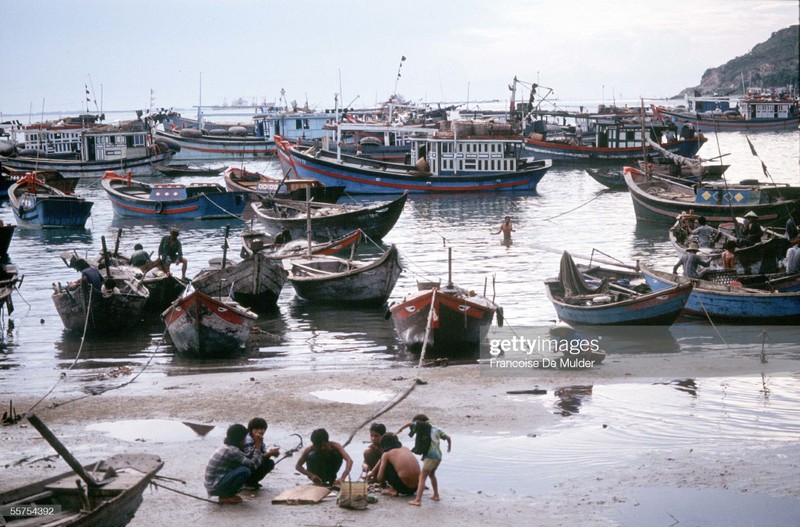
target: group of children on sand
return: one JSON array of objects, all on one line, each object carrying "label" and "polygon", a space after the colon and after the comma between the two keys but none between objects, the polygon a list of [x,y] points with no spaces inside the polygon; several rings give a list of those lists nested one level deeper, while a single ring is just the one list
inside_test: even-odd
[{"label": "group of children on sand", "polygon": [[[420,506],[427,480],[430,479],[434,502],[440,499],[436,471],[442,460],[441,440],[447,441],[447,452],[451,450],[451,438],[442,430],[431,424],[426,415],[418,414],[394,433],[388,432],[383,424],[373,423],[370,429],[370,445],[364,452],[362,468],[369,482],[377,484],[387,496],[415,496],[408,504]],[[257,417],[249,422],[247,427],[237,423],[228,428],[224,442],[209,459],[205,472],[205,488],[210,496],[217,496],[222,504],[240,503],[243,499],[237,493],[242,490],[256,490],[261,487],[260,481],[274,468],[280,452],[278,448],[267,449],[263,441],[268,425],[265,419]],[[313,484],[338,489],[342,480],[349,476],[353,461],[341,444],[330,440],[327,430],[320,428],[311,433],[311,444],[303,450],[295,466],[296,470],[307,477]],[[416,436],[414,448],[410,450],[400,442],[398,435],[407,428],[411,437]],[[415,454],[421,456],[422,467],[417,460]],[[345,469],[338,477],[343,464]]]}]

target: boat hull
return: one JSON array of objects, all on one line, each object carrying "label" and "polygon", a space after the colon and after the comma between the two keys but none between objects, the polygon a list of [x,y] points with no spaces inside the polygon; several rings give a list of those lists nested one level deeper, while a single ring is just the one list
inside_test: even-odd
[{"label": "boat hull", "polygon": [[546,282],[548,296],[553,304],[559,319],[570,323],[590,325],[671,325],[680,314],[692,291],[692,284],[684,284],[671,289],[642,295],[623,301],[605,304],[594,304],[589,300],[579,305],[565,302],[562,296],[558,294],[558,290],[561,286],[558,280]]},{"label": "boat hull", "polygon": [[102,178],[106,171],[113,170],[125,172],[130,172],[135,176],[151,176],[159,173],[152,164],[162,163],[170,158],[173,152],[164,152],[156,155],[124,158],[125,159],[86,161],[53,159],[29,157],[1,157],[0,159],[3,165],[19,170],[30,171],[57,171],[67,178]]},{"label": "boat hull", "polygon": [[784,118],[770,118],[749,120],[741,117],[727,117],[723,115],[707,115],[694,113],[675,112],[661,109],[661,113],[680,124],[691,124],[697,130],[702,132],[739,131],[751,132],[762,131],[796,130],[800,124],[800,116]]},{"label": "boat hull", "polygon": [[426,290],[418,293],[407,300],[390,308],[391,317],[394,323],[396,333],[407,349],[414,352],[421,351],[425,341],[426,330],[432,306],[434,310],[431,327],[427,343],[427,349],[440,353],[471,353],[477,350],[481,342],[488,334],[497,306],[489,303],[483,305],[436,290]]},{"label": "boat hull", "polygon": [[702,280],[693,280],[673,274],[654,270],[643,267],[643,272],[648,283],[653,290],[660,291],[684,283],[694,283],[694,288],[684,307],[684,314],[696,317],[709,318],[714,322],[757,324],[800,324],[800,292],[775,292],[718,284]]},{"label": "boat hull", "polygon": [[333,305],[379,306],[386,302],[394,287],[402,271],[396,246],[392,245],[390,249],[377,261],[361,267],[355,267],[348,271],[322,276],[306,276],[298,265],[313,266],[315,261],[302,260],[292,261],[292,272],[289,279],[299,298],[315,303]]},{"label": "boat hull", "polygon": [[349,194],[394,194],[405,191],[412,193],[453,193],[499,191],[536,191],[537,185],[552,164],[549,160],[531,161],[523,166],[516,172],[476,173],[462,173],[458,175],[436,175],[418,172],[414,166],[386,163],[374,162],[367,159],[349,156],[342,156],[348,161],[337,163],[335,154],[323,151],[315,155],[309,155],[292,147],[287,151],[291,158],[291,166],[299,178],[310,178],[317,179],[326,186],[343,185]]},{"label": "boat hull", "polygon": [[[358,228],[366,235],[374,240],[381,240],[394,226],[402,213],[408,194],[404,194],[396,200],[375,205],[350,209],[339,205],[340,212],[334,215],[312,217],[312,237],[320,239],[330,239],[339,238],[351,233]],[[305,239],[307,228],[306,214],[298,214],[293,217],[282,217],[270,210],[270,206],[263,203],[252,203],[251,205],[261,221],[269,232],[281,232],[285,229],[289,231],[293,239]],[[281,200],[277,200],[271,203],[279,204]]]},{"label": "boat hull", "polygon": [[756,213],[762,226],[784,226],[790,212],[800,201],[800,187],[786,187],[754,203],[747,200],[749,189],[700,187],[697,197],[690,189],[689,200],[679,200],[661,196],[647,192],[642,182],[647,181],[644,173],[631,167],[624,167],[624,176],[632,200],[637,221],[659,223],[673,225],[680,214],[687,213],[691,209],[695,215],[704,216],[710,225],[736,221],[735,217],[744,217],[746,213],[752,211]]},{"label": "boat hull", "polygon": [[111,202],[115,215],[126,217],[145,218],[160,220],[185,219],[224,219],[241,216],[246,205],[246,197],[244,193],[230,192],[216,185],[206,185],[188,186],[182,185],[164,186],[158,199],[151,198],[154,187],[140,182],[129,181],[110,172],[101,182]]},{"label": "boat hull", "polygon": [[[525,138],[525,150],[536,157],[552,159],[556,164],[567,164],[571,163],[580,164],[595,164],[599,162],[610,162],[617,163],[632,162],[643,157],[643,146],[620,148],[608,148],[583,145],[577,145],[545,141]],[[702,145],[708,140],[704,137],[698,136],[693,138],[667,143],[662,147],[671,152],[686,157],[691,157],[697,154]],[[649,145],[647,155],[657,157],[659,153]]]},{"label": "boat hull", "polygon": [[229,302],[225,302],[196,291],[179,299],[162,314],[169,334],[177,350],[182,353],[203,358],[212,358],[226,355],[235,352],[243,347],[256,320],[256,315]]},{"label": "boat hull", "polygon": [[155,132],[159,139],[166,140],[168,144],[172,143],[180,147],[180,151],[173,156],[174,160],[197,161],[221,160],[234,161],[240,161],[244,159],[253,159],[270,157],[275,154],[276,148],[274,141],[263,137],[252,136],[248,137],[203,135],[202,137],[185,137],[179,134],[159,130]]},{"label": "boat hull", "polygon": [[144,286],[139,286],[131,293],[120,293],[105,297],[100,291],[92,289],[86,282],[82,282],[81,286],[75,289],[65,288],[56,284],[52,299],[65,328],[69,331],[81,333],[85,330],[92,333],[109,333],[138,325],[149,295]]},{"label": "boat hull", "polygon": [[245,259],[235,264],[229,264],[223,269],[219,267],[203,270],[192,280],[192,284],[195,289],[209,296],[224,296],[230,293],[234,300],[240,304],[249,308],[264,310],[274,308],[287,277],[287,272],[279,262],[271,259],[260,253],[256,253],[253,257]]}]

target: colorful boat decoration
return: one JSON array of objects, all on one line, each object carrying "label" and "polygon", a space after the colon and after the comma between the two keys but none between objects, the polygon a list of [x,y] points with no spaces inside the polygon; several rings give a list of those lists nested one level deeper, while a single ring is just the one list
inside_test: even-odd
[{"label": "colorful boat decoration", "polygon": [[299,179],[314,178],[326,185],[344,185],[347,192],[353,194],[388,194],[404,191],[415,193],[437,193],[503,191],[535,191],[540,180],[553,163],[548,159],[536,159],[525,154],[522,138],[506,135],[490,135],[487,128],[486,135],[477,135],[474,124],[468,125],[458,121],[452,124],[452,131],[441,131],[433,136],[427,135],[411,137],[411,164],[399,164],[329,151],[320,146],[303,149],[287,141],[279,141],[279,146],[291,160],[289,165]]},{"label": "colorful boat decoration", "polygon": [[732,184],[725,182],[706,182],[696,186],[688,186],[657,175],[651,175],[632,167],[624,167],[623,174],[632,199],[637,221],[664,223],[670,225],[674,224],[679,215],[687,213],[705,217],[710,225],[732,222],[752,211],[757,215],[762,226],[784,226],[789,214],[800,202],[800,187],[791,186],[784,184],[765,184],[756,182],[743,184]]},{"label": "colorful boat decoration", "polygon": [[766,92],[756,89],[751,89],[732,106],[729,99],[717,99],[710,101],[711,106],[703,104],[702,98],[698,100],[686,97],[687,109],[675,109],[658,106],[656,112],[665,120],[669,120],[681,124],[690,124],[700,131],[743,131],[747,132],[766,131],[796,130],[800,124],[800,105],[797,98],[786,92]]},{"label": "colorful boat decoration", "polygon": [[18,223],[25,225],[46,228],[83,228],[91,213],[93,202],[72,194],[68,194],[46,184],[34,174],[30,173],[9,187],[9,201]]},{"label": "colorful boat decoration", "polygon": [[162,184],[150,184],[131,179],[130,174],[126,177],[110,171],[102,178],[101,183],[111,201],[114,212],[117,216],[162,219],[210,219],[239,217],[245,209],[247,199],[243,192],[230,192],[220,185],[211,183],[194,183],[187,185],[174,183]]},{"label": "colorful boat decoration", "polygon": [[588,285],[569,254],[565,251],[561,261],[559,277],[545,282],[548,296],[553,305],[560,320],[574,324],[597,325],[670,325],[675,321],[688,299],[693,287],[691,283],[678,285],[671,289],[644,293],[608,280],[603,280],[596,286]]},{"label": "colorful boat decoration", "polygon": [[212,358],[228,355],[241,349],[245,344],[252,328],[258,318],[256,314],[244,308],[229,298],[212,297],[198,291],[192,291],[174,302],[162,315],[173,343],[179,352],[201,358]]},{"label": "colorful boat decoration", "polygon": [[715,323],[772,324],[800,324],[800,291],[789,292],[773,291],[749,288],[734,284],[720,284],[705,280],[691,279],[686,277],[641,266],[642,271],[648,283],[653,290],[660,291],[691,283],[694,287],[684,307],[683,314],[710,320]]}]

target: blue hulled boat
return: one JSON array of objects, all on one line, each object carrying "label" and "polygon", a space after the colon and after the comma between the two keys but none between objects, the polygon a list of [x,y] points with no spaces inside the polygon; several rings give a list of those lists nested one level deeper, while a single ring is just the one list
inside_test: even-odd
[{"label": "blue hulled boat", "polygon": [[576,324],[597,325],[670,325],[678,316],[689,297],[693,287],[692,283],[678,284],[666,290],[644,293],[604,280],[597,286],[593,287],[587,284],[569,254],[565,252],[562,256],[559,277],[545,282],[548,296],[552,303],[560,320]]},{"label": "blue hulled boat", "polygon": [[230,192],[220,185],[216,184],[203,183],[186,185],[173,183],[152,185],[121,176],[113,172],[107,172],[101,182],[109,197],[115,214],[121,216],[160,219],[208,219],[237,217],[241,215],[247,202],[245,193],[240,192]]},{"label": "blue hulled boat", "polygon": [[65,227],[70,228],[83,228],[91,213],[93,202],[72,194],[68,194],[54,187],[48,185],[31,173],[9,187],[9,201],[18,223],[49,228]]},{"label": "blue hulled boat", "polygon": [[704,280],[692,279],[671,273],[654,270],[645,266],[641,266],[645,279],[653,290],[660,291],[683,284],[694,284],[694,288],[684,308],[684,313],[691,316],[709,318],[714,322],[734,322],[752,324],[800,324],[800,292],[769,291],[744,287],[730,284],[726,285]]},{"label": "blue hulled boat", "polygon": [[456,121],[451,131],[409,138],[411,145],[411,164],[400,164],[330,151],[320,146],[303,149],[287,141],[277,143],[299,179],[318,179],[323,185],[344,185],[349,194],[395,194],[399,192],[426,193],[478,192],[515,190],[522,191],[535,191],[538,183],[553,163],[548,159],[536,159],[525,155],[522,137],[495,134],[485,123],[486,130],[476,131],[475,126]]}]

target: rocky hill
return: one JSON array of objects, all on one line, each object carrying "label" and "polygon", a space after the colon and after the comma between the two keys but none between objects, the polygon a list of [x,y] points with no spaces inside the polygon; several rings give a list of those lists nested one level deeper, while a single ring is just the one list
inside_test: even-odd
[{"label": "rocky hill", "polygon": [[729,95],[742,94],[745,87],[776,88],[792,86],[797,94],[798,86],[798,70],[800,66],[800,25],[796,25],[774,32],[768,40],[755,46],[749,53],[731,60],[724,65],[706,70],[702,77],[700,85],[684,89],[680,94],[698,92],[702,95]]}]

